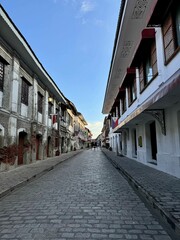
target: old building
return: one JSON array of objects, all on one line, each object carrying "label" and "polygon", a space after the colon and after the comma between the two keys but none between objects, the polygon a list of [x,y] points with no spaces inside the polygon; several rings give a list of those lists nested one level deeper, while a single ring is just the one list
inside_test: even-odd
[{"label": "old building", "polygon": [[82,148],[80,149],[87,147],[87,143],[89,140],[88,131],[86,127],[87,125],[87,123],[83,116],[80,112],[77,112],[77,114],[75,120],[75,136],[78,148]]},{"label": "old building", "polygon": [[57,117],[61,111],[59,103],[62,103],[66,105],[66,101],[62,93],[43,67],[26,41],[14,24],[1,5],[0,8],[0,24],[1,28],[0,35],[0,169],[2,170],[11,168],[15,166],[32,162],[60,154],[60,127],[57,121]]},{"label": "old building", "polygon": [[86,147],[89,148],[91,147],[91,140],[93,135],[91,131],[89,131],[91,130],[87,128],[87,127],[85,127],[86,135],[87,136]]},{"label": "old building", "polygon": [[104,147],[106,147],[108,150],[109,146],[109,140],[110,124],[110,117],[106,116],[104,119],[103,124],[102,131],[101,129],[102,135],[101,146]]},{"label": "old building", "polygon": [[65,119],[67,132],[66,135],[66,143],[67,141],[66,148],[67,148],[66,151],[70,151],[84,148],[88,147],[92,134],[88,128],[86,128],[87,124],[86,120],[85,120],[83,115],[79,112],[78,111],[75,106],[70,100],[66,98],[66,103],[67,101],[66,108],[66,114]]},{"label": "old building", "polygon": [[70,111],[69,102],[49,75],[40,62],[27,42],[1,5],[0,6],[0,92],[0,170],[8,170],[22,164],[27,164],[50,157],[57,156],[64,152],[70,151],[74,149],[71,143],[72,135],[74,132],[74,122],[73,117]]},{"label": "old building", "polygon": [[[112,123],[110,131],[110,143],[113,150],[124,155],[149,166],[176,176],[180,178],[180,78],[180,2],[175,0],[168,1],[164,0],[141,1],[133,0],[122,0],[111,63],[107,87],[102,110],[104,114],[110,114]],[[118,134],[115,141],[113,134]]]}]

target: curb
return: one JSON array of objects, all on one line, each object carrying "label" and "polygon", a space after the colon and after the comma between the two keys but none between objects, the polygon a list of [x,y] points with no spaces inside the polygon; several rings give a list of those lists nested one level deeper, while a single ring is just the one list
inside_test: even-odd
[{"label": "curb", "polygon": [[175,240],[179,240],[180,238],[180,227],[178,224],[177,220],[173,218],[173,216],[168,212],[162,208],[153,195],[152,195],[147,191],[143,188],[143,186],[136,181],[129,173],[120,166],[107,154],[103,151],[102,151],[112,164],[125,178],[133,188],[136,192],[137,190],[139,194],[148,205],[150,205],[151,209],[161,220],[165,227],[169,228],[169,230],[168,232],[173,239]]},{"label": "curb", "polygon": [[79,154],[83,152],[84,151],[80,151],[78,152],[77,152],[73,155],[61,160],[57,163],[52,166],[48,167],[42,171],[41,171],[38,173],[34,175],[33,175],[30,177],[21,182],[20,182],[6,190],[0,193],[0,199],[6,196],[15,190],[26,185],[27,183],[32,181],[36,179],[41,177],[43,175],[52,170],[57,166],[66,160],[68,160]]}]

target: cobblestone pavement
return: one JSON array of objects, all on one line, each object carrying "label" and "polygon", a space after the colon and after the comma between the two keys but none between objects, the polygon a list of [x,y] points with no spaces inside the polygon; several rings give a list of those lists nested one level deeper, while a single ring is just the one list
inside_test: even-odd
[{"label": "cobblestone pavement", "polygon": [[65,160],[66,160],[82,152],[84,150],[77,150],[79,151],[75,151],[67,153],[57,157],[49,158],[45,160],[41,160],[37,161],[34,163],[21,166],[16,168],[9,171],[0,172],[0,197],[1,197],[9,193],[19,186],[21,186],[34,179],[51,170],[56,166]]},{"label": "cobblestone pavement", "polygon": [[66,240],[77,239],[75,240],[96,239],[112,239],[165,240],[171,239],[163,228],[152,215],[124,178],[119,173],[100,150],[88,150],[68,160],[63,162],[51,171],[23,187],[18,189],[0,200],[0,239],[27,240]]},{"label": "cobblestone pavement", "polygon": [[139,191],[141,193],[147,198],[150,204],[156,207],[157,211],[159,211],[161,216],[164,218],[179,235],[180,240],[180,179],[177,178],[163,172],[162,172],[133,160],[129,159],[129,158],[117,156],[115,153],[104,148],[102,150],[108,158],[112,160],[116,167],[125,175],[127,179],[131,181]]}]

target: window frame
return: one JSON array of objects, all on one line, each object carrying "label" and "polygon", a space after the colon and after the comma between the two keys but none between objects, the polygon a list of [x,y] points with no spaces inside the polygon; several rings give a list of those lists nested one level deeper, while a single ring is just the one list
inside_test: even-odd
[{"label": "window frame", "polygon": [[[176,23],[177,15],[178,17],[180,14],[180,5],[175,4],[171,6],[171,7],[166,15],[162,24],[162,35],[163,39],[164,57],[164,64],[167,65],[175,56],[180,50],[180,37],[178,41],[177,25]],[[179,15],[178,14],[179,12]]]},{"label": "window frame", "polygon": [[53,111],[53,104],[50,102],[48,102],[48,116],[51,120],[52,117]]},{"label": "window frame", "polygon": [[122,110],[122,114],[126,112],[127,108],[126,99],[126,91],[124,91],[121,96],[121,104]]},{"label": "window frame", "polygon": [[[133,80],[131,82],[128,87],[128,106],[130,106],[137,98],[137,91],[136,80],[136,76],[134,76]],[[133,94],[135,96],[133,99]]]},{"label": "window frame", "polygon": [[22,77],[21,80],[22,78],[21,89],[21,103],[27,106],[29,105],[29,91],[30,83],[25,79],[27,78]]},{"label": "window frame", "polygon": [[1,58],[0,59],[0,91],[3,92],[4,85],[4,81],[5,69],[5,64]]},{"label": "window frame", "polygon": [[38,97],[37,102],[38,107],[38,111],[41,115],[43,112],[43,96],[39,91],[38,93]]},{"label": "window frame", "polygon": [[[148,47],[147,52],[147,53],[143,58],[141,61],[139,68],[139,76],[140,88],[140,92],[141,94],[156,77],[158,74],[157,61],[156,44],[155,38],[150,44]],[[147,68],[147,64],[149,64],[149,69],[151,68],[152,73],[152,77],[148,79]]]}]

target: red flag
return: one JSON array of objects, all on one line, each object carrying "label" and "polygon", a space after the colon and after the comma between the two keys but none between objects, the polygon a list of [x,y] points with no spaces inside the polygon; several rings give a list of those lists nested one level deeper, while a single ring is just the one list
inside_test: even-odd
[{"label": "red flag", "polygon": [[111,122],[111,123],[113,130],[117,125],[118,127],[118,117],[112,117]]},{"label": "red flag", "polygon": [[58,116],[54,115],[52,117],[52,122],[54,125],[57,121],[57,117]]}]

